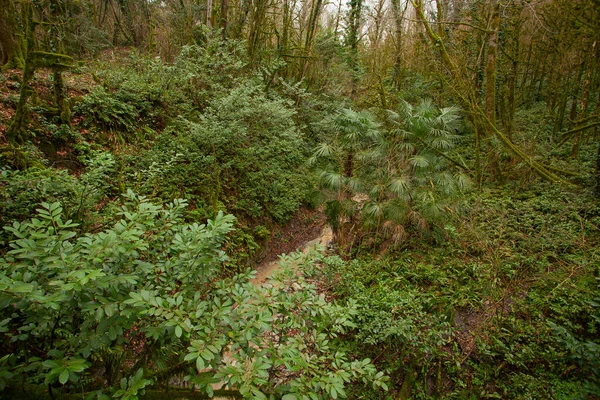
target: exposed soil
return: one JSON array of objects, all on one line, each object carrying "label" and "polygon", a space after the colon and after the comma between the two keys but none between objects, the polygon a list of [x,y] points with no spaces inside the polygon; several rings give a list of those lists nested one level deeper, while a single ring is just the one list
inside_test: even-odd
[{"label": "exposed soil", "polygon": [[[320,245],[324,247],[332,240],[333,236],[331,228],[327,226],[322,226],[320,232],[318,232],[317,236],[303,243],[293,251],[299,251],[306,253],[311,249],[317,245]],[[251,281],[258,285],[263,283],[276,271],[280,269],[279,260],[274,260],[269,262],[264,262],[258,265],[256,269],[257,271],[257,276]]]},{"label": "exposed soil", "polygon": [[267,254],[260,263],[256,266],[257,275],[253,282],[257,284],[261,284],[274,272],[279,268],[279,256],[297,251],[305,252],[319,243],[326,247],[328,242],[332,240],[332,233],[330,228],[326,226],[324,213],[320,209],[310,210],[303,208],[297,212],[295,216],[289,224],[276,230],[272,236],[272,240],[269,244]]},{"label": "exposed soil", "polygon": [[301,208],[296,213],[291,221],[287,224],[274,229],[264,257],[259,262],[259,267],[267,264],[278,259],[279,255],[286,254],[293,252],[300,248],[304,244],[316,238],[321,232],[323,227],[325,226],[326,220],[322,210],[318,209],[314,209]]}]

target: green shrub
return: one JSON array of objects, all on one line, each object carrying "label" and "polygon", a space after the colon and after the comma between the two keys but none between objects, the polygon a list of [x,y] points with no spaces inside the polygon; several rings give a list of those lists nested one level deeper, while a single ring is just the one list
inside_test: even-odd
[{"label": "green shrub", "polygon": [[458,110],[454,108],[437,109],[430,101],[422,101],[417,107],[402,102],[397,113],[389,112],[387,120],[388,129],[376,120],[375,116],[365,111],[359,112],[345,109],[325,120],[322,126],[330,132],[330,138],[318,145],[311,160],[316,165],[321,185],[329,199],[326,205],[328,220],[344,248],[344,233],[359,215],[362,223],[364,242],[373,248],[385,244],[399,244],[405,240],[411,228],[413,232],[429,234],[446,223],[448,214],[453,211],[458,195],[469,187],[469,177],[460,171],[453,171],[451,163],[462,166],[449,155],[459,138],[457,132],[461,125]]},{"label": "green shrub", "polygon": [[[14,221],[22,220],[32,215],[41,202],[60,202],[64,204],[63,209],[66,218],[74,220],[87,226],[94,222],[92,216],[97,203],[105,194],[109,187],[107,179],[111,172],[114,165],[113,157],[109,153],[99,152],[92,152],[82,161],[87,165],[87,169],[77,178],[71,175],[67,171],[50,168],[32,168],[25,170],[1,170],[0,175],[0,186],[4,190],[0,190],[0,222],[4,225],[10,224]],[[1,232],[0,240],[7,240],[6,232]]]},{"label": "green shrub", "polygon": [[[353,326],[357,311],[352,303],[332,304],[288,268],[268,287],[256,287],[248,282],[249,272],[226,279],[217,279],[227,258],[220,248],[231,229],[234,217],[220,213],[203,225],[183,223],[182,214],[186,202],[178,200],[164,207],[155,205],[129,191],[115,223],[101,232],[79,235],[72,230],[76,225],[63,218],[60,203],[43,204],[34,219],[6,227],[16,239],[10,242],[11,250],[0,261],[0,333],[1,337],[0,386],[40,383],[78,392],[96,390],[99,397],[133,398],[159,379],[168,382],[172,374],[187,374],[186,379],[212,397],[212,384],[221,382],[228,388],[234,388],[246,398],[265,399],[269,396],[292,398],[308,396],[313,399],[344,397],[347,383],[364,381],[376,388],[386,388],[387,378],[367,360],[350,359],[341,349],[337,338]],[[287,259],[288,265],[302,263],[298,256]],[[91,379],[101,370],[104,383]]]},{"label": "green shrub", "polygon": [[3,226],[8,224],[15,220],[22,220],[32,215],[41,202],[52,202],[59,201],[64,203],[67,215],[71,217],[75,215],[80,201],[80,196],[84,189],[83,185],[75,178],[70,175],[64,170],[31,168],[23,171],[15,170],[3,170],[0,175],[1,196],[0,207],[0,219]]},{"label": "green shrub", "polygon": [[98,86],[89,94],[84,97],[81,102],[74,107],[74,112],[85,117],[85,125],[89,127],[96,127],[102,130],[113,132],[119,132],[126,135],[133,133],[137,128],[140,121],[140,110],[133,105],[120,99],[119,96],[107,91],[102,87]]},{"label": "green shrub", "polygon": [[222,207],[238,216],[257,220],[265,217],[278,222],[286,222],[297,209],[306,195],[308,188],[303,167],[305,148],[302,137],[293,120],[294,111],[280,98],[265,96],[258,85],[250,83],[230,91],[228,96],[215,99],[207,109],[199,123],[179,119],[169,130],[169,134],[161,135],[151,150],[140,159],[131,159],[136,163],[131,166],[132,179],[137,181],[141,192],[168,198],[183,196],[203,209],[206,215],[211,215]]}]

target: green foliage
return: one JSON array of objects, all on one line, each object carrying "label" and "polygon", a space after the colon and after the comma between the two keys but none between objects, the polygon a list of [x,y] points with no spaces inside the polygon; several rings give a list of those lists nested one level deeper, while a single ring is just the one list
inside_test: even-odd
[{"label": "green foliage", "polygon": [[149,385],[153,383],[153,379],[144,379],[144,371],[141,367],[135,374],[127,379],[125,378],[121,379],[120,388],[116,391],[112,397],[116,397],[125,400],[138,400],[138,393],[144,395],[144,388]]},{"label": "green foliage", "polygon": [[24,171],[3,170],[0,177],[3,190],[0,192],[2,197],[0,217],[4,226],[15,220],[23,220],[33,213],[38,204],[43,201],[64,201],[66,212],[75,214],[79,202],[78,199],[84,188],[82,184],[63,170],[32,168]]},{"label": "green foliage", "polygon": [[[483,138],[482,174],[494,174],[501,180],[518,175],[528,186],[524,193],[485,188],[482,193],[463,195],[469,184],[461,154],[474,163],[473,142],[462,141],[463,128],[457,108],[438,109],[429,101],[420,101],[424,94],[445,101],[448,85],[407,69],[411,62],[400,59],[393,90],[385,87],[386,62],[364,69],[355,53],[350,66],[342,66],[346,53],[335,33],[317,29],[311,49],[287,49],[254,74],[243,57],[248,53],[240,41],[222,39],[228,33],[189,24],[205,11],[149,2],[150,17],[179,21],[177,46],[195,40],[198,45],[184,46],[171,63],[136,54],[93,67],[94,88],[76,85],[89,93],[74,107],[85,130],[41,118],[42,131],[68,151],[84,149],[86,169],[72,175],[53,169],[3,170],[0,176],[0,223],[7,225],[0,262],[0,388],[11,394],[35,384],[78,397],[134,399],[184,376],[187,383],[210,397],[220,385],[247,398],[292,399],[381,398],[594,398],[599,393],[597,272],[600,217],[597,202],[586,195],[531,184],[530,164],[514,162],[509,153],[484,153],[497,147],[495,139]],[[304,199],[316,204],[319,198],[343,250],[361,259],[283,257],[284,272],[259,288],[250,283],[251,272],[242,272],[269,238],[274,223],[286,223]],[[50,30],[35,33],[55,53],[35,53],[57,67],[71,60],[56,55],[58,43],[80,54],[94,52],[107,44],[106,35],[93,29],[81,12],[86,5],[60,2],[70,19],[46,12],[45,3],[34,3]],[[565,158],[569,149],[556,147],[542,102],[533,108],[516,110],[511,140],[539,157]],[[592,171],[597,148],[585,142],[577,159],[554,164]],[[340,99],[351,85],[360,102],[394,105],[395,111],[354,111],[348,99]],[[81,141],[88,134],[103,145],[113,145],[114,154],[90,152]],[[128,192],[124,207],[104,207],[129,186],[153,200]],[[307,177],[304,160],[313,145],[316,177]],[[499,114],[513,113],[505,93],[498,105]],[[33,96],[35,113],[49,113],[42,99]],[[3,104],[15,109],[17,98],[8,94]],[[318,180],[322,193],[311,192],[312,180]],[[565,104],[580,105],[577,92]],[[327,95],[310,94],[308,87],[317,87]],[[284,81],[297,73],[303,82]],[[19,83],[5,83],[3,87],[18,89]],[[500,79],[504,91],[511,80]],[[361,74],[374,79],[357,81]]]},{"label": "green foliage", "polygon": [[[63,211],[67,219],[71,219],[88,225],[93,222],[90,213],[108,189],[107,177],[111,174],[114,164],[113,158],[109,153],[99,152],[92,152],[83,161],[89,167],[79,178],[75,178],[66,171],[49,168],[40,169],[32,168],[22,171],[5,169],[0,172],[0,185],[3,189],[0,193],[0,222],[4,225],[10,224],[14,221],[24,219],[31,215],[41,202],[59,202],[63,204]],[[6,233],[1,233],[0,238],[7,239]]]},{"label": "green foliage", "polygon": [[392,128],[383,130],[373,116],[365,112],[357,113],[348,109],[323,124],[332,131],[332,138],[316,147],[312,162],[318,165],[321,186],[332,194],[326,208],[330,223],[336,231],[340,230],[346,217],[360,213],[364,230],[374,234],[367,244],[375,246],[391,242],[398,244],[407,238],[407,228],[413,227],[422,232],[429,232],[432,224],[443,224],[458,195],[469,187],[469,178],[464,174],[450,171],[449,160],[453,161],[448,154],[458,140],[456,132],[460,126],[457,108],[447,108],[438,110],[427,100],[415,107],[403,102],[398,113],[389,112],[388,124]]},{"label": "green foliage", "polygon": [[[106,88],[98,87],[78,104],[77,111],[87,116],[86,123],[95,129],[113,131],[115,139],[123,138],[131,142],[150,131],[140,125],[152,126],[158,134],[148,146],[150,151],[140,153],[138,148],[122,152],[119,159],[121,181],[130,183],[137,192],[167,201],[181,197],[186,198],[192,207],[186,218],[197,221],[213,217],[220,210],[231,212],[249,225],[287,222],[307,196],[310,186],[303,165],[307,151],[303,136],[296,125],[296,116],[291,103],[273,93],[264,93],[264,83],[258,79],[245,76],[239,42],[225,41],[213,32],[206,32],[206,42],[201,46],[186,46],[171,66],[159,60],[132,55],[121,64],[97,73]],[[240,228],[229,241],[228,250],[234,256],[234,264],[244,263],[254,255],[259,245],[253,235]]]},{"label": "green foliage", "polygon": [[139,96],[133,97],[131,92],[119,91],[114,94],[106,91],[103,87],[98,86],[79,103],[74,108],[75,113],[86,117],[86,127],[94,126],[102,130],[113,132],[119,132],[123,134],[127,137],[136,131],[142,122],[142,115],[151,109],[151,104],[146,101],[143,97]]},{"label": "green foliage", "polygon": [[206,29],[205,33],[206,39],[203,45],[187,46],[183,48],[175,63],[175,73],[180,76],[182,86],[179,87],[188,99],[192,100],[193,107],[201,110],[205,108],[214,96],[226,95],[228,90],[238,86],[244,82],[245,78],[244,70],[246,65],[243,56],[246,52],[241,42],[237,40],[223,40],[219,31]]},{"label": "green foliage", "polygon": [[[5,311],[3,316],[8,322],[5,327],[4,354],[10,354],[10,370],[16,371],[35,380],[41,377],[51,382],[57,379],[64,384],[70,379],[74,379],[86,368],[102,359],[103,349],[124,346],[122,351],[131,352],[131,337],[123,336],[127,332],[133,332],[141,321],[139,312],[122,302],[132,293],[143,291],[151,281],[155,290],[172,291],[178,285],[190,283],[189,290],[203,284],[214,274],[222,257],[217,250],[224,234],[231,229],[231,218],[221,215],[207,226],[192,225],[188,226],[177,225],[181,220],[182,203],[176,202],[163,209],[129,193],[130,202],[120,210],[121,219],[110,229],[99,233],[79,236],[72,230],[76,225],[61,216],[62,208],[59,203],[45,204],[38,211],[38,217],[26,223],[16,223],[6,228],[16,239],[10,243],[11,249],[2,261],[2,303]],[[128,373],[123,364],[120,370],[114,372],[118,375]],[[183,270],[173,271],[172,265],[180,263]],[[154,229],[152,238],[146,233]]]},{"label": "green foliage", "polygon": [[[339,337],[353,327],[357,311],[353,303],[330,304],[313,286],[308,284],[291,270],[285,268],[269,288],[258,288],[238,281],[226,282],[219,286],[223,290],[229,285],[234,285],[232,296],[224,304],[216,304],[223,313],[223,325],[218,330],[201,334],[205,339],[192,343],[185,358],[194,362],[199,373],[207,368],[219,371],[212,377],[202,373],[190,379],[211,394],[212,390],[209,385],[218,378],[229,387],[237,387],[245,398],[266,398],[271,394],[288,398],[310,398],[318,399],[346,397],[345,388],[348,382],[368,382],[374,386],[386,387],[387,377],[376,371],[369,360],[353,360],[340,350]],[[221,358],[223,344],[228,342],[230,337],[234,342],[227,357]],[[286,265],[301,262],[301,254],[281,260]],[[248,291],[254,299],[244,305],[240,302]]]},{"label": "green foliage", "polygon": [[[310,186],[303,165],[307,151],[303,136],[296,125],[296,116],[291,103],[273,93],[264,93],[264,83],[257,79],[244,76],[239,42],[224,40],[207,31],[207,42],[202,46],[186,46],[171,66],[159,60],[132,55],[121,65],[97,73],[106,88],[98,86],[77,105],[78,112],[86,117],[85,122],[92,130],[111,131],[110,135],[120,144],[120,139],[140,144],[140,138],[153,130],[158,133],[146,144],[150,149],[141,153],[138,148],[130,148],[119,155],[120,181],[133,186],[137,192],[166,201],[181,197],[187,199],[192,207],[186,218],[197,221],[214,217],[219,210],[231,212],[250,226],[257,224],[283,223],[289,220],[309,193]],[[259,239],[242,227],[228,241],[228,253],[234,256],[233,264],[238,265],[248,262],[257,251]]]},{"label": "green foliage", "polygon": [[313,157],[309,160],[310,164],[316,165],[320,186],[326,191],[328,199],[326,210],[328,221],[336,233],[343,231],[343,224],[347,216],[352,214],[356,208],[353,200],[348,197],[352,194],[357,192],[361,183],[356,172],[356,159],[359,152],[372,144],[380,134],[378,124],[375,120],[373,115],[366,111],[356,112],[350,109],[344,109],[331,116],[323,122],[322,126],[330,132],[330,136],[327,141],[317,145]]},{"label": "green foliage", "polygon": [[[101,70],[94,72],[106,87],[105,94],[100,93],[88,102],[92,104],[97,103],[108,110],[105,114],[129,115],[119,126],[130,128],[126,122],[137,118],[146,123],[151,123],[155,129],[167,125],[172,118],[179,115],[194,119],[198,117],[198,111],[205,110],[212,98],[226,95],[228,90],[240,85],[246,78],[243,70],[244,66],[241,56],[244,52],[239,41],[223,40],[217,32],[207,31],[207,41],[204,45],[184,46],[172,65],[165,63],[158,58],[140,56],[133,53],[117,65],[101,65]],[[96,123],[105,124],[103,116],[98,116]],[[128,111],[129,107],[134,107],[134,116]],[[95,111],[85,107],[82,111]]]},{"label": "green foliage", "polygon": [[[490,190],[468,196],[461,207],[463,218],[456,221],[448,241],[441,245],[424,245],[422,241],[410,237],[401,252],[393,252],[377,261],[366,255],[356,260],[344,261],[338,257],[328,257],[311,273],[338,302],[351,298],[357,302],[358,314],[355,327],[346,336],[346,351],[375,359],[378,367],[388,372],[392,381],[397,382],[391,394],[394,398],[430,398],[436,396],[446,398],[584,398],[598,394],[598,310],[596,268],[600,255],[597,250],[599,236],[595,227],[598,216],[597,202],[584,194],[564,193],[553,187],[535,186],[515,197],[510,191]],[[369,393],[356,388],[355,397],[370,397]]]},{"label": "green foliage", "polygon": [[302,167],[304,156],[304,146],[301,134],[294,125],[293,118],[294,113],[285,101],[277,97],[267,97],[256,84],[251,83],[232,90],[228,96],[214,100],[206,110],[199,123],[181,120],[169,130],[171,134],[162,136],[155,145],[133,169],[140,182],[139,187],[141,191],[168,198],[172,196],[185,196],[203,209],[204,215],[211,215],[222,207],[237,215],[257,219],[267,217],[280,223],[288,220],[306,195],[308,189]]},{"label": "green foliage", "polygon": [[[177,200],[163,208],[129,192],[115,223],[101,232],[78,235],[72,220],[64,220],[60,203],[44,203],[32,220],[6,227],[16,239],[10,242],[11,249],[0,261],[0,288],[2,351],[5,356],[0,364],[1,385],[13,384],[12,378],[18,376],[33,383],[59,384],[67,388],[82,382],[86,390],[100,389],[114,397],[134,399],[159,376],[167,376],[172,369],[187,365],[188,380],[212,395],[212,384],[220,382],[249,398],[265,398],[272,394],[306,396],[314,399],[345,397],[344,387],[350,382],[364,381],[385,389],[387,378],[367,360],[351,360],[340,349],[339,337],[353,326],[357,312],[353,302],[331,304],[311,286],[288,269],[267,288],[256,287],[248,281],[249,272],[226,279],[216,279],[227,257],[220,248],[232,226],[234,217],[220,213],[203,225],[183,223],[182,214],[186,202]],[[90,378],[100,369],[105,369],[103,389]],[[298,264],[300,256],[283,261]]]},{"label": "green foliage", "polygon": [[[356,304],[358,310],[356,324],[346,337],[345,343],[349,351],[378,359],[378,365],[389,372],[393,381],[410,381],[412,375],[417,371],[424,375],[432,374],[439,362],[453,359],[453,354],[447,351],[455,331],[445,313],[436,313],[439,305],[434,294],[420,289],[418,285],[414,285],[403,276],[404,267],[408,271],[415,267],[404,261],[393,264],[389,261],[357,260],[345,262],[336,256],[323,258],[321,269],[314,270],[321,282],[333,292],[334,296],[343,299],[352,299]],[[355,397],[370,396],[369,392],[356,388]]]},{"label": "green foliage", "polygon": [[[378,182],[372,186],[370,197],[373,202],[377,196],[377,203],[381,203],[384,211],[388,205],[390,217],[386,218],[395,223],[410,223],[423,226],[427,223],[441,223],[458,195],[469,187],[468,175],[451,170],[448,153],[455,146],[459,139],[457,133],[461,125],[458,109],[451,107],[438,110],[430,101],[423,101],[416,107],[404,102],[400,104],[398,113],[388,113],[393,127],[383,138],[370,156],[379,161],[372,173]],[[404,210],[396,210],[398,203],[396,199],[402,200]]]}]

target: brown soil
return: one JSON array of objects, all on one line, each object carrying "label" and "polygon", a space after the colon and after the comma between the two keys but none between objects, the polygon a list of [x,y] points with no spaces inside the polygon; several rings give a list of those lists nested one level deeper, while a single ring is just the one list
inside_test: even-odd
[{"label": "brown soil", "polygon": [[278,259],[279,255],[294,252],[307,242],[312,240],[320,234],[326,222],[324,215],[320,209],[313,209],[301,208],[287,225],[279,227],[272,232],[271,239],[267,247],[267,252],[263,259],[259,261],[259,266],[267,264]]},{"label": "brown soil", "polygon": [[330,228],[325,225],[325,217],[321,210],[316,210],[300,209],[290,223],[274,232],[273,239],[268,247],[268,253],[262,261],[256,266],[257,275],[253,282],[256,284],[261,284],[266,281],[269,276],[279,269],[279,263],[278,259],[281,254],[288,254],[297,251],[305,252],[319,243],[324,247],[328,242],[332,240],[332,233]]},{"label": "brown soil", "polygon": [[[15,112],[20,93],[20,86],[22,78],[22,70],[16,69],[8,69],[10,70],[0,71],[0,144],[7,142],[4,136],[8,126],[8,124]],[[52,84],[51,79],[51,71],[47,69],[38,69],[29,85],[34,88],[34,92],[29,100],[29,105],[53,105],[54,101]],[[70,99],[81,97],[88,93],[93,87],[97,85],[90,74],[76,74],[67,72],[64,74],[65,84]],[[29,123],[39,125],[38,117],[32,112],[28,119]],[[62,157],[60,148],[57,153],[52,153],[51,156],[58,158]],[[74,117],[73,122],[73,126],[78,126],[81,120]],[[84,135],[87,133],[85,129],[80,129],[80,133]],[[44,138],[37,138],[38,142]]]}]

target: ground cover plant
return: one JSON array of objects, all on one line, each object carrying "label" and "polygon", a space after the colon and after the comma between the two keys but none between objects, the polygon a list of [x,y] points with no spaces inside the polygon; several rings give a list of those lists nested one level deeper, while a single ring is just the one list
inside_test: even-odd
[{"label": "ground cover plant", "polygon": [[351,298],[358,302],[360,319],[345,345],[376,360],[376,365],[387,370],[400,398],[440,396],[447,398],[463,398],[473,395],[480,398],[520,398],[525,393],[528,398],[588,398],[598,394],[598,377],[596,372],[598,315],[598,208],[593,199],[575,198],[542,186],[513,197],[511,191],[486,190],[467,201],[465,219],[452,230],[452,239],[443,245],[423,248],[415,242],[409,243],[404,251],[386,255],[377,261],[368,256],[346,261],[336,256],[324,258],[322,267],[314,270],[318,280],[335,299]]}]

